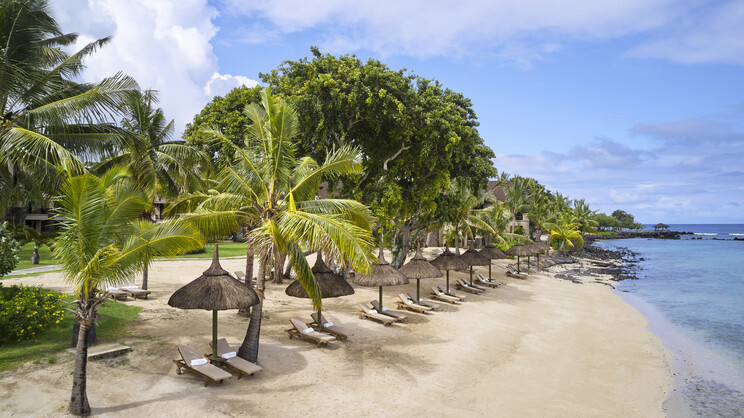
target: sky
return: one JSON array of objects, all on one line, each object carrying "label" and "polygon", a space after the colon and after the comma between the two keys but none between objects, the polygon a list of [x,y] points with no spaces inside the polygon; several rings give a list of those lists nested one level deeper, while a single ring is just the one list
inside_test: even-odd
[{"label": "sky", "polygon": [[108,44],[86,60],[85,81],[97,81],[121,71],[135,78],[143,88],[159,90],[161,106],[180,132],[212,98],[240,85],[259,85],[259,73],[267,73],[285,61],[309,57],[311,45],[325,53],[378,59],[394,70],[404,68],[423,77],[436,80],[471,99],[480,124],[479,133],[495,154],[494,164],[499,171],[535,178],[549,189],[574,198],[584,198],[595,211],[608,213],[621,208],[643,223],[744,223],[744,0],[506,0],[410,1],[276,0],[51,0],[53,11],[64,31],[79,33],[77,48],[101,37],[113,36]]}]

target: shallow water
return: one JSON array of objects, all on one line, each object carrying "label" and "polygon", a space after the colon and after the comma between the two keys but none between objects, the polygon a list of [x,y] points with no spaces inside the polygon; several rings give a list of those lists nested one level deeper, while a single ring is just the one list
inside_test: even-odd
[{"label": "shallow water", "polygon": [[[695,416],[744,416],[744,270],[740,264],[744,259],[744,241],[716,240],[708,238],[700,240],[687,239],[669,240],[634,239],[605,241],[597,244],[605,248],[626,248],[638,253],[643,260],[637,263],[636,280],[626,280],[618,283],[617,288],[621,295],[643,313],[649,324],[649,329],[657,335],[672,356],[671,366],[675,375],[675,390],[667,406],[670,416],[686,415]],[[734,236],[718,227],[687,229],[679,226],[679,230],[713,234],[697,236],[710,237]],[[740,228],[727,228],[734,233],[744,229]],[[681,406],[686,407],[686,411],[680,411]]]}]

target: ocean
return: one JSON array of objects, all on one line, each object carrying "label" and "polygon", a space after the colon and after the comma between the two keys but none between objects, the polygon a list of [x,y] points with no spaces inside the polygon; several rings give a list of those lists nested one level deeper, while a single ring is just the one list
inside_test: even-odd
[{"label": "ocean", "polygon": [[670,226],[670,230],[695,233],[676,240],[644,239],[640,238],[602,241],[596,244],[604,249],[625,248],[638,253],[638,260],[632,263],[638,280],[626,280],[616,283],[617,292],[646,317],[650,331],[657,335],[671,355],[671,365],[675,381],[675,390],[665,405],[669,416],[744,416],[744,264],[744,225],[702,225],[683,224]]}]

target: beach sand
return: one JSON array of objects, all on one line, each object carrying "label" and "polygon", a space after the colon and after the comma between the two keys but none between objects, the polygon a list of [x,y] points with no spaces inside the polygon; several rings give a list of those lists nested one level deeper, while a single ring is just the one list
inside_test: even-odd
[{"label": "beach sand", "polygon": [[[358,317],[356,304],[376,299],[378,289],[355,286],[355,295],[324,300],[324,315],[351,334],[348,341],[335,341],[324,349],[304,340],[287,338],[288,318],[298,316],[310,323],[311,301],[285,296],[284,285],[267,284],[259,356],[262,374],[203,387],[201,379],[189,373],[178,375],[172,360],[178,357],[177,345],[192,343],[206,353],[211,336],[211,312],[178,310],[167,305],[167,300],[176,289],[199,276],[209,266],[210,260],[157,262],[150,270],[151,299],[125,302],[144,308],[130,326],[131,335],[115,340],[134,349],[124,356],[88,362],[88,395],[94,416],[258,416],[275,417],[308,416],[526,416],[604,416],[647,417],[664,416],[662,404],[673,387],[666,353],[657,338],[648,331],[642,315],[594,277],[582,277],[583,285],[554,277],[566,269],[558,265],[547,272],[532,273],[525,281],[504,276],[506,260],[494,263],[495,278],[507,283],[480,296],[471,295],[463,305],[444,305],[436,312],[425,315],[410,313],[408,321],[387,327]],[[0,373],[0,416],[65,416],[71,388],[73,354],[60,353],[55,364],[25,365],[16,371]],[[235,346],[242,341],[249,321],[230,310],[219,314],[219,334]],[[50,273],[10,281],[70,292],[59,273]],[[384,304],[392,308],[399,292],[415,291],[415,283],[384,289]],[[245,259],[221,260],[226,271],[244,270]],[[435,284],[444,284],[444,279],[421,280],[422,294]],[[467,277],[467,273],[451,272],[451,278]],[[487,267],[475,270],[487,275]]]}]

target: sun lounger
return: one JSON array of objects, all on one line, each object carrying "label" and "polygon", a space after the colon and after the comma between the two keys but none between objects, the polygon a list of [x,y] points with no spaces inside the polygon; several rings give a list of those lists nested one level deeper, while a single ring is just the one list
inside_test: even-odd
[{"label": "sun lounger", "polygon": [[140,287],[133,285],[128,286],[124,286],[120,287],[120,290],[125,292],[132,296],[134,299],[141,298],[147,299],[148,295],[152,293],[151,291],[138,288]]},{"label": "sun lounger", "polygon": [[238,380],[244,375],[249,376],[262,371],[262,368],[258,365],[237,356],[237,351],[234,347],[230,347],[226,339],[222,338],[217,341],[217,353],[218,357],[212,359],[213,363],[225,368],[229,368],[238,374]]},{"label": "sun lounger", "polygon": [[374,320],[380,322],[386,326],[398,321],[400,319],[395,319],[389,316],[381,314],[369,304],[359,304],[361,311],[359,312],[360,318],[364,319],[365,318]]},{"label": "sun lounger", "polygon": [[463,282],[469,286],[478,290],[482,290],[484,292],[489,289],[485,287],[478,284],[477,279],[472,281],[474,282],[472,283],[468,283],[467,281],[463,280]]},{"label": "sun lounger", "polygon": [[481,289],[477,289],[471,286],[463,280],[462,279],[458,279],[455,284],[455,285],[458,289],[463,290],[470,293],[479,295],[485,292]]},{"label": "sun lounger", "polygon": [[[420,297],[417,303],[420,305],[431,308],[432,310],[436,310],[440,305],[440,304],[423,300]],[[416,294],[412,292],[407,293],[411,299],[411,300],[416,300]]]},{"label": "sun lounger", "polygon": [[287,330],[290,338],[291,339],[296,336],[318,343],[319,348],[322,344],[327,346],[328,342],[336,340],[336,337],[328,333],[316,331],[305,323],[302,319],[296,317],[289,319],[293,326],[293,328]]},{"label": "sun lounger", "polygon": [[400,310],[400,308],[406,309],[423,314],[432,310],[433,309],[419,304],[413,301],[408,295],[402,293],[398,295],[400,300],[395,302]]},{"label": "sun lounger", "polygon": [[440,292],[444,293],[449,296],[454,297],[460,300],[460,301],[464,301],[467,296],[464,294],[453,291],[455,290],[446,291],[442,285],[438,285],[437,288]]},{"label": "sun lounger", "polygon": [[341,340],[345,340],[348,338],[347,333],[337,326],[332,322],[328,321],[321,312],[320,318],[318,318],[318,313],[314,311],[311,315],[314,321],[311,325],[315,323],[315,328],[320,331],[328,333],[334,335],[337,339]]},{"label": "sun lounger", "polygon": [[436,300],[449,303],[454,304],[461,301],[461,299],[448,295],[442,291],[435,287],[432,287],[431,290],[430,297]]},{"label": "sun lounger", "polygon": [[384,306],[380,306],[379,300],[374,300],[370,302],[374,309],[383,315],[389,316],[396,319],[400,321],[407,319],[407,315],[403,313],[390,310],[390,309]]},{"label": "sun lounger", "polygon": [[246,277],[244,272],[240,271],[235,271],[234,273],[237,279],[238,280],[244,282],[246,281]]},{"label": "sun lounger", "polygon": [[178,369],[176,373],[181,374],[184,369],[203,378],[205,388],[209,383],[219,381],[220,383],[225,379],[232,377],[230,373],[209,363],[208,359],[202,356],[194,345],[179,346],[178,350],[182,359],[173,360]]},{"label": "sun lounger", "polygon": [[514,270],[512,266],[508,266],[506,271],[506,275],[512,277],[520,279],[524,279],[528,278],[526,273],[520,273],[515,270]]},{"label": "sun lounger", "polygon": [[107,294],[111,299],[116,300],[123,301],[127,300],[128,293],[113,287],[111,287],[107,289]]},{"label": "sun lounger", "polygon": [[505,284],[502,282],[486,278],[481,274],[477,272],[476,277],[477,279],[479,284],[481,284],[492,287],[498,287]]}]

